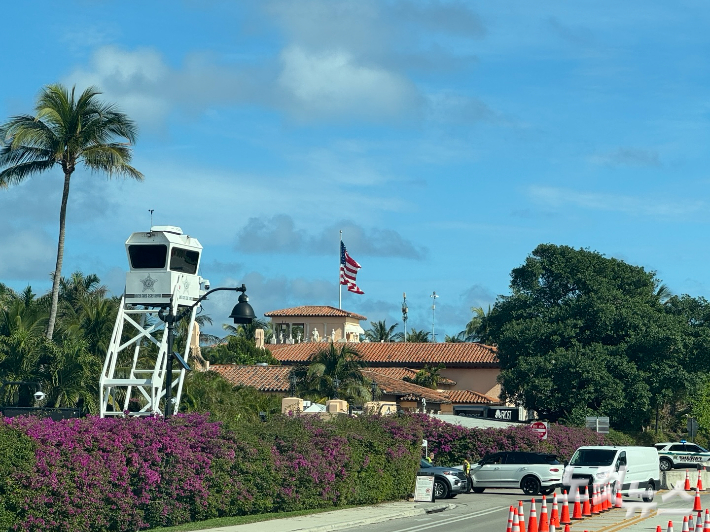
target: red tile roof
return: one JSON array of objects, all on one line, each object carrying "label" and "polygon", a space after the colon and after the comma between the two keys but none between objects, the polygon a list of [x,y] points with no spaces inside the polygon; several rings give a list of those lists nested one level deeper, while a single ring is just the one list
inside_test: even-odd
[{"label": "red tile roof", "polygon": [[457,404],[496,404],[501,403],[499,399],[471,390],[445,390],[440,393],[444,394],[448,396],[452,403]]},{"label": "red tile roof", "polygon": [[[347,344],[362,355],[365,361],[371,366],[387,366],[420,367],[426,364],[433,365],[441,363],[447,367],[500,367],[495,347],[474,343],[378,343],[362,342]],[[306,361],[315,351],[328,347],[327,342],[314,343],[310,342],[296,344],[269,344],[265,345],[280,362],[287,364],[292,364]]]},{"label": "red tile roof", "polygon": [[361,372],[369,379],[373,380],[384,394],[389,395],[394,395],[406,400],[417,400],[424,398],[430,403],[451,403],[451,400],[444,394],[440,392],[382,374],[373,369],[362,369]]},{"label": "red tile roof", "polygon": [[267,312],[264,316],[273,318],[278,317],[348,317],[363,321],[368,319],[365,316],[355,313],[350,312],[330,306],[301,306]]},{"label": "red tile roof", "polygon": [[[381,374],[397,379],[403,380],[405,376],[414,379],[419,370],[403,367],[377,367],[376,371]],[[450,379],[440,375],[438,383],[442,385],[456,385],[456,381]]]},{"label": "red tile roof", "polygon": [[224,364],[210,365],[209,369],[220,374],[232,384],[236,386],[251,386],[261,391],[270,392],[287,392],[291,389],[288,377],[293,368],[288,366],[268,366],[246,365]]}]

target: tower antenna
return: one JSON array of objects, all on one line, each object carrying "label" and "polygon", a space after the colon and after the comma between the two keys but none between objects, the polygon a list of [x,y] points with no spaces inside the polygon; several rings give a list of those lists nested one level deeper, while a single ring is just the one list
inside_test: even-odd
[{"label": "tower antenna", "polygon": [[432,310],[432,342],[436,344],[435,329],[435,311],[436,307],[435,303],[437,298],[440,297],[436,294],[435,290],[431,296],[429,296],[433,299]]}]

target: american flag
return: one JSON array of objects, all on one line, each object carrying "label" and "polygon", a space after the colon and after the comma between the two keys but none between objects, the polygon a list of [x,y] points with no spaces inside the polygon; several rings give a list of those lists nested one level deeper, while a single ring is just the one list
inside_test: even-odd
[{"label": "american flag", "polygon": [[358,294],[365,294],[356,284],[356,276],[358,271],[362,266],[354,260],[348,253],[346,247],[341,240],[340,247],[340,285],[347,285],[348,291]]}]

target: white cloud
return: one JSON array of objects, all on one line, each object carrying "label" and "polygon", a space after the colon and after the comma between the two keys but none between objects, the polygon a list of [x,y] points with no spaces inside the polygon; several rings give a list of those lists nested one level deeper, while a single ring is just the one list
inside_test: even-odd
[{"label": "white cloud", "polygon": [[532,186],[527,190],[532,199],[545,206],[559,208],[579,207],[591,210],[614,212],[619,212],[631,215],[673,217],[683,216],[705,209],[702,201],[672,201],[646,197],[587,192],[581,192],[562,188],[539,186]]},{"label": "white cloud", "polygon": [[385,119],[399,116],[416,108],[419,100],[415,86],[405,77],[376,66],[358,63],[352,54],[344,50],[334,50],[322,52],[311,52],[294,44],[282,51],[281,58],[283,68],[278,80],[279,85],[292,99],[291,112],[302,120],[309,120],[343,116],[376,119]]}]

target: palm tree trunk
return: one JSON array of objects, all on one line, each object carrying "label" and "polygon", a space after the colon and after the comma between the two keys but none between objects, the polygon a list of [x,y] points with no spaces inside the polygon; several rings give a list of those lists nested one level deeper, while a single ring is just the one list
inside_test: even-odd
[{"label": "palm tree trunk", "polygon": [[65,175],[62,199],[60,211],[59,236],[55,272],[54,270],[50,313],[46,333],[47,339],[52,340],[56,321],[58,305],[58,299],[63,259],[65,232],[65,227],[66,211],[70,185],[71,171],[65,171]]}]

